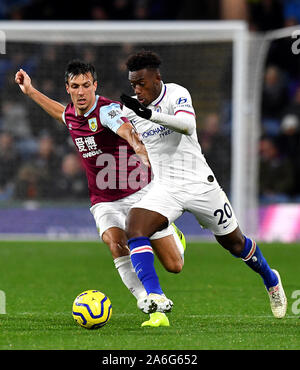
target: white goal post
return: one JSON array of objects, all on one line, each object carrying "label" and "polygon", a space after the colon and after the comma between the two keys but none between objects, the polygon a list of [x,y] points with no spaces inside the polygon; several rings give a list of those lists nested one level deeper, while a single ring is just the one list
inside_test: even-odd
[{"label": "white goal post", "polygon": [[[166,21],[158,22],[121,22],[115,21],[100,22],[96,21],[90,22],[52,22],[2,21],[0,25],[0,31],[3,31],[7,42],[37,42],[58,43],[63,42],[71,44],[76,43],[110,44],[131,42],[137,44],[154,43],[202,43],[227,42],[232,43],[232,95],[231,148],[231,185],[230,198],[240,224],[244,232],[254,237],[256,233],[257,217],[257,205],[256,176],[249,176],[249,171],[255,170],[257,160],[256,155],[256,141],[258,126],[252,111],[253,107],[249,99],[249,32],[246,23],[241,21],[222,21],[202,22],[194,21],[188,22],[182,21],[170,22]],[[254,131],[254,140],[250,137]],[[184,86],[189,89],[188,85]]]}]

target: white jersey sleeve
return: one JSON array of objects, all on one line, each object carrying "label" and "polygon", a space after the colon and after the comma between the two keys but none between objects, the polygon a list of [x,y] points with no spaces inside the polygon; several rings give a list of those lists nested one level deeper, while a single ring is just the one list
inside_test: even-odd
[{"label": "white jersey sleeve", "polygon": [[195,112],[192,104],[192,100],[191,96],[189,92],[186,88],[177,85],[176,89],[173,90],[169,97],[169,104],[172,108],[174,116],[180,113],[186,113],[195,117]]},{"label": "white jersey sleeve", "polygon": [[195,113],[192,104],[192,100],[188,90],[182,87],[177,85],[178,87],[171,92],[168,99],[168,114],[158,112],[154,110],[150,119],[153,122],[161,124],[165,127],[185,135],[192,135],[196,127]]}]

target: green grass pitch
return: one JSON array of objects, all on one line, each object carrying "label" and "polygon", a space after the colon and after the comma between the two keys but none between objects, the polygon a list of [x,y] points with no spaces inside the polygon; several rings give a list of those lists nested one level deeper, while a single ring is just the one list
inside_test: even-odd
[{"label": "green grass pitch", "polygon": [[[0,288],[6,295],[6,314],[0,315],[0,350],[7,350],[87,350],[159,350],[246,349],[291,350],[300,349],[300,321],[298,312],[300,305],[292,295],[294,291],[300,290],[299,270],[300,244],[259,244],[270,265],[280,271],[289,303],[286,318],[280,320],[273,318],[270,310],[268,297],[260,277],[252,271],[242,262],[214,243],[188,243],[184,269],[179,275],[171,274],[163,270],[160,265],[156,264],[161,284],[167,296],[174,300],[174,310],[168,315],[172,326],[165,328],[143,328],[139,325],[149,317],[137,310],[135,300],[122,284],[106,246],[98,242],[22,242],[0,241]],[[79,327],[72,318],[72,304],[76,295],[87,289],[97,289],[107,294],[112,302],[113,310],[111,319],[107,325],[99,330],[91,331]]]}]

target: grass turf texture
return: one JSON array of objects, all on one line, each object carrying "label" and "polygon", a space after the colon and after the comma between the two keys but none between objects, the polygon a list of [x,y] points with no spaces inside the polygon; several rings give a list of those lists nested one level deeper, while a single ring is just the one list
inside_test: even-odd
[{"label": "grass turf texture", "polygon": [[[174,302],[173,312],[168,315],[172,326],[165,328],[141,328],[140,324],[149,317],[137,310],[135,300],[122,284],[106,246],[97,242],[19,242],[1,241],[0,246],[0,267],[1,274],[0,289],[6,293],[6,314],[0,315],[0,349],[33,350],[83,349],[106,350],[141,350],[258,349],[300,349],[300,317],[292,313],[292,292],[300,289],[299,272],[300,244],[259,244],[270,265],[280,271],[289,303],[287,317],[280,320],[273,318],[270,310],[268,297],[260,277],[249,269],[245,264],[214,243],[188,243],[183,272],[176,275],[168,273],[157,264],[157,269],[164,291]],[[71,313],[73,301],[78,294],[87,289],[97,289],[107,294],[111,300],[113,308],[112,316],[107,326],[95,331],[89,331],[78,326],[73,319]]]}]

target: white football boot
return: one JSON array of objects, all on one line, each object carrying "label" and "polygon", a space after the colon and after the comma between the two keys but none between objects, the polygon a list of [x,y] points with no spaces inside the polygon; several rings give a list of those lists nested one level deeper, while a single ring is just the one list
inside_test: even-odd
[{"label": "white football boot", "polygon": [[170,312],[172,308],[173,304],[173,302],[164,295],[157,294],[153,293],[150,293],[150,294],[141,298],[137,301],[137,305],[139,309],[143,312],[147,314],[157,312],[164,312],[162,313]]},{"label": "white football boot", "polygon": [[274,316],[274,317],[278,318],[282,318],[285,316],[287,308],[287,300],[278,271],[277,271],[273,269],[272,270],[276,275],[278,278],[278,283],[276,286],[269,288],[268,293],[270,301],[271,309]]}]

